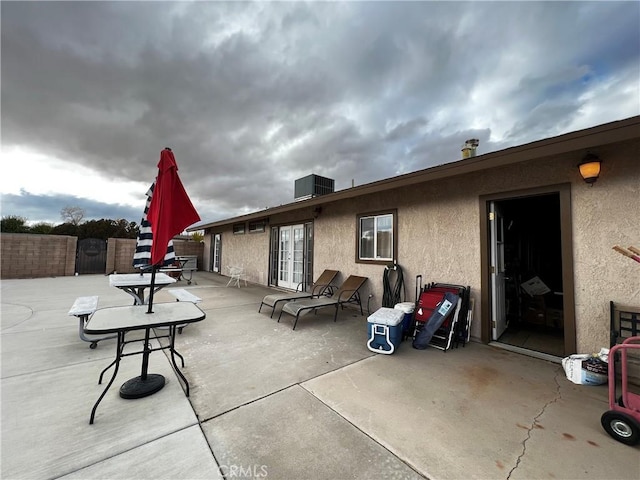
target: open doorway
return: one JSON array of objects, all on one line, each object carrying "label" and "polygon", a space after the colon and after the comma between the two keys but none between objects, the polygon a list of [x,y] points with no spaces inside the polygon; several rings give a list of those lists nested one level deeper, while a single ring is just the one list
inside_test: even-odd
[{"label": "open doorway", "polygon": [[555,357],[564,357],[575,350],[575,337],[573,295],[573,273],[571,249],[571,226],[568,187],[557,187],[531,192],[505,194],[481,198],[487,209],[487,220],[483,235],[486,243],[486,250],[483,287],[483,311],[488,315],[489,323],[483,327],[483,339],[505,346]]},{"label": "open doorway", "polygon": [[556,356],[564,356],[563,289],[562,278],[559,197],[556,193],[539,196],[497,201],[496,205],[503,215],[504,265],[504,304],[506,320],[506,329],[499,337],[492,340]]}]

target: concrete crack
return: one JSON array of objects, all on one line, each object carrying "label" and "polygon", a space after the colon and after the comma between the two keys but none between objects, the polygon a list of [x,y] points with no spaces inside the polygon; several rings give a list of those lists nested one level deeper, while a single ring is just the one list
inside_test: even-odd
[{"label": "concrete crack", "polygon": [[545,412],[548,407],[558,401],[561,397],[561,386],[558,379],[561,374],[563,374],[563,370],[560,366],[556,371],[554,378],[554,381],[556,385],[556,393],[553,399],[547,402],[542,408],[534,417],[531,426],[527,428],[527,433],[526,437],[522,442],[522,451],[518,457],[514,466],[509,472],[506,478],[508,480],[512,477],[511,476],[519,466],[526,453],[528,441],[531,437],[532,432],[536,427],[538,420]]}]

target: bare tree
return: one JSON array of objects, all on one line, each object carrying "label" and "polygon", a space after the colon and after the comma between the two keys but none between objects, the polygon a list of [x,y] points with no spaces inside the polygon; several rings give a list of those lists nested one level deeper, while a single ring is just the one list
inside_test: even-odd
[{"label": "bare tree", "polygon": [[70,223],[76,226],[80,224],[85,215],[85,211],[83,208],[75,206],[65,206],[60,212],[62,220],[66,223]]}]

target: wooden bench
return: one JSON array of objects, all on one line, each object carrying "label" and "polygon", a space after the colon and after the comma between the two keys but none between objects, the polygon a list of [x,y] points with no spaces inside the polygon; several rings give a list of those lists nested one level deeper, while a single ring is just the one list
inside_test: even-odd
[{"label": "wooden bench", "polygon": [[101,337],[87,337],[84,332],[85,325],[89,318],[95,311],[97,309],[99,297],[97,296],[77,297],[67,315],[76,316],[79,320],[79,336],[81,340],[90,343],[90,348],[95,349],[99,341],[115,338],[118,336],[116,335]]}]

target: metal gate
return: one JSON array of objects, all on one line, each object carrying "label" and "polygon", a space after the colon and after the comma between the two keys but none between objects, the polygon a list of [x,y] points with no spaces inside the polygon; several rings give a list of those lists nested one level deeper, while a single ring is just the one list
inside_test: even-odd
[{"label": "metal gate", "polygon": [[76,272],[79,274],[104,274],[106,270],[107,241],[101,239],[89,238],[78,241],[78,244],[76,256]]}]

